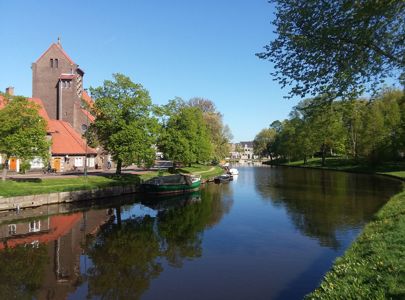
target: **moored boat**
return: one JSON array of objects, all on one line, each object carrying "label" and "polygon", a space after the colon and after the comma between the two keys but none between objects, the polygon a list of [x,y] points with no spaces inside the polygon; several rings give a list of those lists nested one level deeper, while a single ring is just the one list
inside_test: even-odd
[{"label": "moored boat", "polygon": [[158,176],[148,180],[141,184],[140,188],[141,192],[147,193],[158,194],[178,194],[190,192],[195,191],[199,189],[201,185],[201,178],[200,176],[184,174],[175,174],[177,175],[162,176]]},{"label": "moored boat", "polygon": [[237,169],[235,168],[231,168],[230,170],[229,168],[228,174],[233,175],[238,175],[239,173]]},{"label": "moored boat", "polygon": [[214,183],[218,183],[216,184],[222,183],[226,183],[233,180],[233,179],[232,175],[228,174],[225,174],[218,176],[214,178]]}]

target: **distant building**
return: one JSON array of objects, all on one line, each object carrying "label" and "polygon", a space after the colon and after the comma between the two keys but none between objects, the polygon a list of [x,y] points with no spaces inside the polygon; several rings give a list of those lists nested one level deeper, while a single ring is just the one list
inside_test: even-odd
[{"label": "distant building", "polygon": [[241,160],[251,160],[256,159],[259,157],[256,155],[254,155],[253,142],[251,141],[242,141],[242,142],[231,144],[231,147],[230,158],[236,160],[234,159]]}]

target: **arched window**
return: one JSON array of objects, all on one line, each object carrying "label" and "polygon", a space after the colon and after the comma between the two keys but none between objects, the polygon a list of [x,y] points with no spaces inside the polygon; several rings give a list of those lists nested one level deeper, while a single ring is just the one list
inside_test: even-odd
[{"label": "arched window", "polygon": [[58,59],[55,59],[55,68],[58,68]]},{"label": "arched window", "polygon": [[54,66],[54,60],[52,59],[50,59],[50,67],[53,68]]}]

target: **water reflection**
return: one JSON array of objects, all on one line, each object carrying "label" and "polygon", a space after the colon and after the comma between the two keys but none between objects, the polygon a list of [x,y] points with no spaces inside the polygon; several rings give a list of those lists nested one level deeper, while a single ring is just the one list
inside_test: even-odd
[{"label": "water reflection", "polygon": [[337,249],[341,246],[337,235],[340,231],[344,230],[361,228],[382,205],[393,192],[399,190],[398,181],[379,178],[374,176],[317,170],[308,170],[292,168],[275,168],[276,172],[270,172],[264,168],[257,168],[254,173],[257,190],[265,201],[270,201],[276,206],[281,206],[285,208],[293,223],[304,235],[318,239],[320,245]]},{"label": "water reflection", "polygon": [[298,299],[315,287],[324,273],[354,237],[346,232],[358,230],[400,186],[396,181],[375,177],[340,173],[293,169],[242,167],[238,178],[231,183],[207,186],[201,191],[184,195],[164,197],[130,196],[84,203],[56,205],[24,210],[18,216],[13,212],[0,213],[0,299],[145,299],[205,299],[209,298],[236,299],[272,299],[279,298]]}]

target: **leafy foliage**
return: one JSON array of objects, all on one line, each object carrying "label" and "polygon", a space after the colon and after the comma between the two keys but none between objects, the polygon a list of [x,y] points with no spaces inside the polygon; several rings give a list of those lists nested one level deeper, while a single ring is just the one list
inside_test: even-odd
[{"label": "leafy foliage", "polygon": [[356,159],[362,158],[374,163],[383,161],[396,160],[400,159],[405,154],[405,104],[405,98],[402,91],[391,89],[384,89],[371,103],[363,99],[347,101],[327,102],[323,96],[304,100],[294,107],[288,120],[272,122],[270,129],[275,131],[275,136],[268,142],[266,147],[271,155],[286,160],[298,160],[303,159],[305,164],[309,157],[319,154],[322,158],[322,165],[324,165],[326,156],[342,155]]},{"label": "leafy foliage", "polygon": [[185,105],[183,101],[176,99],[178,100],[171,101],[165,108],[168,119],[164,121],[163,127],[163,131],[160,136],[159,145],[160,148],[168,159],[189,164],[196,162],[206,162],[211,158],[212,150],[209,133],[204,121],[202,111],[198,108]]},{"label": "leafy foliage", "polygon": [[150,165],[153,161],[155,157],[155,151],[152,146],[156,143],[157,133],[159,127],[157,119],[152,114],[152,103],[148,91],[139,84],[132,82],[129,77],[119,74],[113,74],[114,81],[105,80],[103,86],[95,88],[91,88],[91,93],[95,101],[94,109],[96,118],[89,128],[89,134],[93,134],[92,140],[97,139],[106,151],[112,154],[113,158],[117,163],[117,174],[121,173],[121,166],[134,163]]},{"label": "leafy foliage", "polygon": [[[4,154],[8,160],[12,155],[23,160],[23,162],[31,160],[35,157],[39,157],[47,161],[49,154],[49,148],[50,144],[47,139],[46,121],[38,114],[39,106],[23,97],[15,97],[7,101],[7,105],[0,112],[0,153]],[[4,178],[6,174],[3,173]]]},{"label": "leafy foliage", "polygon": [[405,17],[405,2],[401,0],[380,1],[374,0],[349,1],[345,0],[333,1],[319,1],[311,0],[305,1],[271,0],[276,5],[277,13],[273,24],[276,28],[277,38],[265,47],[265,51],[257,54],[259,58],[267,59],[275,64],[275,70],[272,74],[278,82],[285,86],[292,85],[290,96],[297,95],[303,97],[309,94],[313,96],[321,94],[326,95],[330,98],[339,97],[351,99],[361,94],[365,91],[375,91],[383,80],[390,76],[397,76],[400,80],[405,78],[405,26],[403,21]]}]

